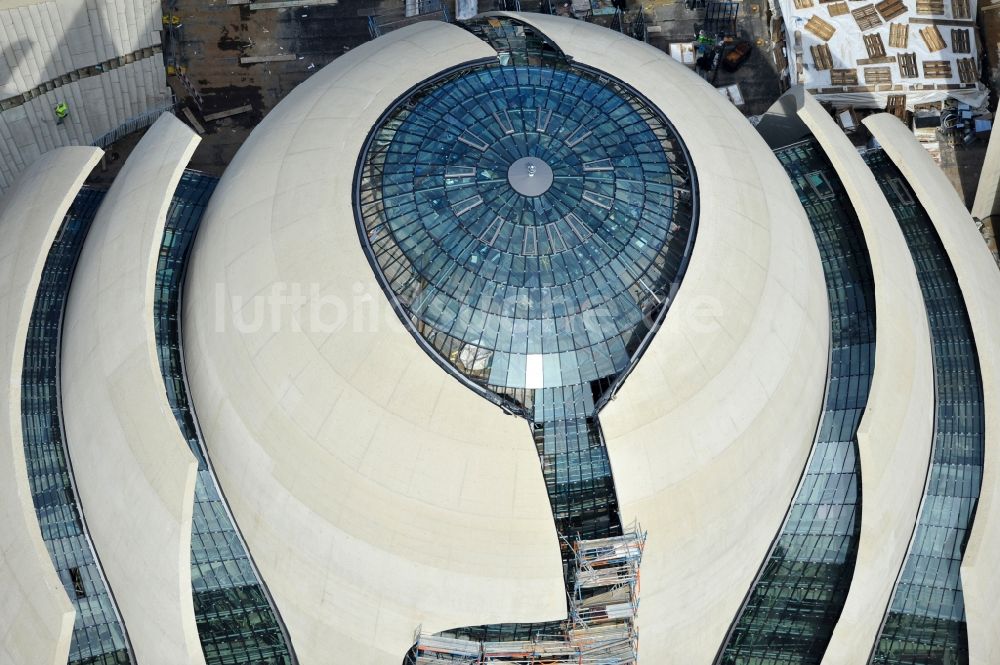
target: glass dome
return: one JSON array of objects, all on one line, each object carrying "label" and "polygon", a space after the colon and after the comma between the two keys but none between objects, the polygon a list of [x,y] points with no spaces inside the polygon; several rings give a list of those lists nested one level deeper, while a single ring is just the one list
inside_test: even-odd
[{"label": "glass dome", "polygon": [[662,115],[623,83],[553,57],[515,64],[502,54],[497,62],[464,67],[419,87],[393,106],[373,132],[359,168],[357,209],[363,237],[382,282],[413,329],[434,349],[439,359],[484,389],[526,407],[536,389],[595,384],[597,396],[625,371],[668,304],[694,237],[693,171],[682,143]]}]

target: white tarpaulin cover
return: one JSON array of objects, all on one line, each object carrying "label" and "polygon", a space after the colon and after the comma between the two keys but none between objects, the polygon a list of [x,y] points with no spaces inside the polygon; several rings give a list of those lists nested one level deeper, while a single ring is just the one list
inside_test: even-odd
[{"label": "white tarpaulin cover", "polygon": [[[891,19],[891,23],[908,24],[908,41],[906,49],[889,47],[889,23],[884,22],[877,28],[862,32],[851,12],[834,17],[829,14],[829,4],[814,0],[813,5],[802,9],[796,8],[792,0],[777,0],[786,25],[791,84],[801,83],[810,91],[832,87],[830,70],[817,70],[810,47],[826,43],[830,49],[834,69],[858,69],[858,85],[865,86],[864,71],[865,66],[890,67],[892,84],[905,86],[903,91],[865,92],[842,92],[815,94],[820,100],[863,107],[884,108],[889,94],[906,94],[908,109],[917,104],[938,101],[950,96],[978,108],[986,99],[988,93],[981,83],[962,90],[921,89],[919,87],[960,83],[957,58],[970,58],[979,61],[975,30],[972,20],[966,25],[937,25],[946,45],[944,50],[931,53],[918,31],[928,24],[909,23],[910,19],[924,19],[953,20],[951,0],[944,0],[944,15],[916,14],[916,0],[903,0],[908,12]],[[862,35],[880,34],[888,57],[903,53],[916,53],[918,78],[902,79],[897,62],[859,66],[858,61],[869,58]],[[951,62],[952,77],[945,79],[923,79],[923,64],[925,60]],[[805,29],[805,23],[814,15],[834,26],[836,31],[827,43]],[[972,53],[955,54],[952,50],[952,29],[967,31]],[[878,0],[848,0],[849,10],[855,10]],[[970,16],[976,16],[976,0],[969,0]],[[797,71],[796,60],[802,61],[802,72]]]}]

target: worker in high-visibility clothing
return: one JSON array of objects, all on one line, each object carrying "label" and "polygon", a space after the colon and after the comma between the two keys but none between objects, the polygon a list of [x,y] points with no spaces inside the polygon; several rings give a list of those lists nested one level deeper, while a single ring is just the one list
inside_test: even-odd
[{"label": "worker in high-visibility clothing", "polygon": [[60,102],[54,109],[55,114],[57,119],[57,124],[62,124],[68,115],[69,110],[68,105],[64,102]]}]

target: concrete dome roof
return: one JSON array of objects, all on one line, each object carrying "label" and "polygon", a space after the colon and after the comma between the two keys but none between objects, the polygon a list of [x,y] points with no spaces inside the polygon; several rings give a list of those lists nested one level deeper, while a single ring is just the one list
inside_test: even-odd
[{"label": "concrete dome roof", "polygon": [[[352,202],[356,164],[369,132],[388,107],[413,86],[461,64],[496,60],[494,49],[458,26],[428,22],[401,29],[346,54],[301,85],[258,126],[227,170],[206,213],[192,256],[184,298],[184,337],[189,382],[202,429],[223,488],[303,662],[324,662],[325,654],[338,653],[338,662],[398,664],[419,624],[426,633],[467,625],[555,620],[566,616],[559,549],[530,428],[468,389],[431,359],[399,320],[378,284],[358,238]],[[666,652],[700,657],[716,649],[787,508],[810,448],[824,390],[829,320],[819,257],[803,209],[775,157],[742,116],[718,92],[654,48],[581,22],[521,15],[576,61],[626,82],[662,111],[686,144],[699,179],[700,228],[684,284],[645,355],[601,415],[624,517],[639,517],[651,535],[643,565],[642,626],[671,626],[643,633],[643,657],[659,662]]]}]

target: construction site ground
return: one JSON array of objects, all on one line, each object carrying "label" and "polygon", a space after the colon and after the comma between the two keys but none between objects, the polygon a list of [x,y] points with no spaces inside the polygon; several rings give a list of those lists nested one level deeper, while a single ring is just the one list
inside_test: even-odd
[{"label": "construction site ground", "polygon": [[[741,2],[736,25],[737,36],[753,43],[753,49],[749,57],[738,70],[732,73],[719,69],[714,78],[709,80],[716,88],[737,83],[746,104],[739,109],[748,115],[757,115],[766,111],[781,93],[781,85],[771,52],[772,44],[768,31],[767,6],[766,0],[748,0]],[[657,26],[658,32],[650,32],[650,43],[664,51],[669,51],[669,43],[692,42],[705,24],[705,9],[688,9],[684,0],[647,0],[642,3],[650,26]]]},{"label": "construction site ground", "polygon": [[[176,11],[181,25],[175,30],[174,55],[203,98],[202,110],[188,103],[205,132],[190,166],[208,173],[221,174],[249,133],[275,105],[296,86],[335,58],[369,39],[367,19],[357,13],[358,2],[346,1],[335,4],[251,11],[247,5],[227,5],[225,0],[176,0]],[[293,55],[293,60],[240,65],[240,57]],[[213,121],[205,121],[204,116],[250,105],[250,111]],[[177,76],[167,76],[178,100],[187,99],[188,93]]]},{"label": "construction site ground", "polygon": [[[199,110],[177,76],[167,76],[178,100],[189,107],[205,132],[189,167],[220,176],[255,125],[297,85],[339,56],[370,39],[365,12],[397,7],[404,0],[342,0],[337,4],[251,11],[246,5],[228,5],[225,0],[171,0],[179,24],[165,35],[165,56],[180,65],[204,99]],[[750,58],[735,72],[718,71],[712,84],[717,87],[738,83],[745,103],[740,109],[746,115],[762,114],[779,96],[782,89],[771,52],[772,42],[768,30],[767,4],[764,0],[743,0],[737,24],[738,36],[754,44]],[[691,42],[704,24],[704,9],[689,9],[683,0],[646,0],[641,3],[650,26],[656,26],[650,34],[650,43],[666,52],[673,42]],[[971,204],[985,152],[985,140],[968,145],[947,146],[942,143],[941,166],[967,204]],[[130,136],[110,147],[101,167],[90,181],[95,184],[109,184],[142,133]],[[240,64],[240,57],[282,56],[295,56],[285,61]],[[249,106],[249,111],[208,122],[203,116]],[[492,0],[480,0],[480,11],[492,9]],[[178,111],[178,117],[187,122],[185,115]]]}]

